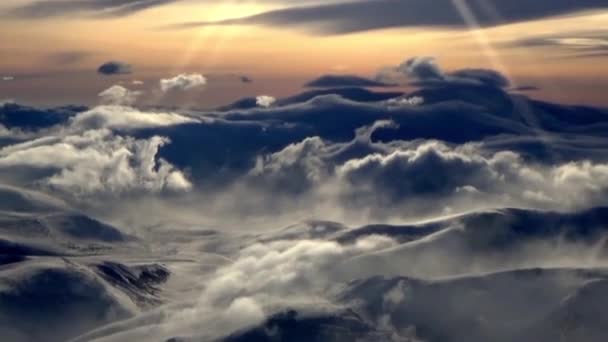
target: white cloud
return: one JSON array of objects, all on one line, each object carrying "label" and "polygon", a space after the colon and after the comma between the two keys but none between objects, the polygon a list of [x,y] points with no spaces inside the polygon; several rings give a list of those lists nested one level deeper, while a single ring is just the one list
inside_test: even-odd
[{"label": "white cloud", "polygon": [[174,113],[152,112],[145,112],[131,107],[113,106],[99,106],[87,111],[79,114],[70,121],[70,128],[74,130],[84,130],[105,128],[112,129],[130,129],[169,126],[187,123],[199,122],[197,120],[189,117]]},{"label": "white cloud", "polygon": [[488,152],[481,149],[480,145],[470,144],[452,146],[436,141],[394,142],[387,144],[371,141],[371,132],[380,127],[395,127],[389,122],[377,122],[374,126],[358,130],[355,140],[349,143],[333,143],[314,137],[290,145],[278,152],[259,157],[255,166],[248,175],[252,187],[298,197],[304,203],[322,203],[338,212],[351,213],[350,218],[364,209],[375,217],[399,211],[404,215],[414,212],[421,214],[424,209],[427,214],[439,213],[446,209],[457,212],[473,207],[526,206],[547,209],[577,209],[605,201],[608,195],[608,164],[594,163],[590,161],[552,165],[532,164],[513,151]]},{"label": "white cloud", "polygon": [[434,57],[422,56],[424,57],[415,57],[408,60],[403,63],[397,67],[397,71],[403,72],[410,77],[416,79],[420,80],[435,79],[443,79],[444,77],[443,73],[441,70]]},{"label": "white cloud", "polygon": [[160,87],[163,92],[167,92],[175,90],[188,90],[197,87],[203,86],[207,83],[207,79],[203,75],[199,74],[181,74],[172,78],[160,80]]},{"label": "white cloud", "polygon": [[266,108],[271,106],[276,102],[276,98],[266,95],[262,95],[257,97],[256,98],[256,103],[258,106]]},{"label": "white cloud", "polygon": [[364,188],[369,185],[369,191],[382,193],[392,200],[399,200],[414,195],[438,195],[451,193],[458,188],[473,184],[479,188],[489,188],[498,181],[498,174],[494,169],[494,160],[485,158],[475,153],[469,153],[452,149],[438,142],[429,142],[412,149],[398,149],[388,154],[372,154],[360,159],[352,159],[337,168],[337,173],[339,178],[356,187]]},{"label": "white cloud", "polygon": [[[43,132],[41,137],[27,136],[16,130],[9,130],[0,124],[0,136],[7,136],[32,139],[24,142],[6,146],[0,149],[0,169],[9,170],[19,169],[18,177],[28,179],[28,183],[41,185],[79,196],[92,196],[96,194],[116,195],[128,192],[173,192],[190,191],[192,185],[185,174],[158,156],[159,149],[171,141],[167,138],[158,136],[142,139],[124,136],[113,131],[167,126],[198,122],[198,120],[175,113],[146,112],[130,107],[112,105],[99,106],[78,114],[71,118],[66,126]],[[129,97],[130,91],[115,85],[102,96],[124,103],[123,97]]]},{"label": "white cloud", "polygon": [[119,85],[115,85],[98,94],[101,103],[107,105],[126,105],[128,106],[134,104],[139,96],[143,93],[140,91],[133,91]]},{"label": "white cloud", "polygon": [[419,96],[415,96],[411,97],[407,96],[402,96],[404,97],[400,97],[388,100],[387,103],[389,106],[393,106],[397,107],[402,106],[419,106],[424,104],[424,98]]},{"label": "white cloud", "polygon": [[117,194],[134,191],[158,192],[167,190],[172,191],[189,191],[192,186],[184,174],[162,159],[157,160],[158,149],[168,143],[168,139],[156,136],[149,139],[136,139],[129,137],[116,136],[106,129],[86,131],[81,135],[69,135],[64,137],[40,141],[36,144],[25,144],[0,150],[0,168],[9,168],[22,167],[55,170],[51,176],[41,181],[44,185],[77,195],[86,195],[100,193]]},{"label": "white cloud", "polygon": [[256,178],[265,180],[265,186],[273,185],[279,188],[293,188],[293,186],[304,187],[308,188],[309,184],[320,182],[324,177],[328,175],[327,164],[323,159],[324,157],[322,151],[326,146],[324,141],[317,137],[311,137],[299,143],[292,144],[284,148],[283,150],[273,154],[258,158],[254,169],[250,171],[250,175]]}]

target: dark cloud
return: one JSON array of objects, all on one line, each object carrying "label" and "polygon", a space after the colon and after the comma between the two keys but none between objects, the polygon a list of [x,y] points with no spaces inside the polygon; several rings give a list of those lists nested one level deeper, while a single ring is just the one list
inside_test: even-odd
[{"label": "dark cloud", "polygon": [[444,80],[444,75],[435,61],[435,59],[431,57],[416,57],[408,60],[403,63],[396,68],[396,71],[403,72],[409,76],[421,81]]},{"label": "dark cloud", "polygon": [[123,62],[114,61],[110,61],[101,65],[97,70],[98,74],[108,75],[132,74],[132,69],[131,65]]},{"label": "dark cloud", "polygon": [[319,5],[295,7],[276,10],[248,17],[214,22],[202,22],[184,23],[173,26],[175,28],[185,28],[206,25],[258,24],[274,26],[299,27],[323,33],[337,34],[395,27],[435,26],[467,28],[471,23],[462,18],[471,14],[478,26],[487,27],[537,19],[587,10],[607,9],[608,5],[604,0],[555,0],[550,2],[522,0],[507,1],[493,0],[477,0],[465,1],[439,0],[431,2],[424,0],[378,0],[376,1],[351,1]]},{"label": "dark cloud", "polygon": [[162,92],[167,93],[167,92],[184,91],[192,89],[201,87],[207,84],[207,78],[201,74],[195,73],[190,74],[180,74],[173,77],[168,78],[160,80],[159,84]]},{"label": "dark cloud", "polygon": [[46,109],[42,109],[21,105],[14,103],[6,103],[0,105],[0,124],[7,128],[11,129],[16,128],[24,130],[38,130],[51,127],[57,125],[66,123],[79,112],[86,110],[86,107],[72,106]]},{"label": "dark cloud", "polygon": [[[265,171],[278,170],[271,160],[287,158],[277,153],[293,152],[293,161],[284,173],[270,173],[270,178],[294,186],[275,186],[280,189],[305,189],[308,183],[301,181],[316,173],[305,170],[305,166],[315,165],[305,151],[317,157],[330,150],[340,155],[339,164],[354,158],[362,159],[369,153],[382,153],[381,164],[389,151],[369,143],[361,143],[357,131],[363,127],[369,127],[380,121],[392,121],[395,127],[381,127],[374,130],[372,141],[385,143],[423,139],[434,139],[455,144],[485,141],[496,137],[494,150],[511,150],[522,155],[551,160],[568,160],[575,149],[577,155],[596,155],[599,147],[582,152],[582,147],[549,152],[535,132],[540,130],[558,134],[572,134],[584,132],[589,136],[602,135],[606,113],[599,109],[563,106],[538,102],[510,94],[503,87],[506,81],[491,70],[469,69],[446,73],[433,64],[430,72],[414,72],[421,78],[426,77],[421,89],[408,94],[397,92],[378,92],[357,88],[345,88],[316,90],[277,100],[271,108],[259,108],[255,98],[246,99],[213,113],[200,113],[200,118],[167,113],[147,114],[137,110],[119,110],[103,107],[81,113],[72,111],[64,117],[50,111],[40,111],[9,104],[5,105],[2,123],[6,128],[30,129],[33,124],[46,128],[69,121],[71,129],[82,131],[106,129],[129,132],[135,140],[130,142],[111,135],[90,142],[90,151],[106,149],[108,155],[116,151],[112,146],[135,149],[153,139],[158,158],[166,160],[171,170],[186,170],[193,183],[231,181],[252,170],[259,157],[268,158],[260,169],[262,178],[267,178]],[[321,158],[320,178],[332,173],[336,165]],[[529,137],[529,141],[501,145],[498,137]],[[390,101],[396,98],[421,98],[417,106],[411,101]],[[56,141],[50,146],[71,146],[71,143]],[[446,191],[468,184],[454,182]],[[438,79],[437,84],[427,84],[429,79]],[[392,185],[385,193],[400,188]],[[21,153],[36,153],[25,148]],[[71,167],[81,167],[85,164],[75,163]],[[405,63],[411,67],[423,63]],[[143,170],[126,168],[133,173]],[[454,174],[472,173],[459,171]]]},{"label": "dark cloud", "polygon": [[244,76],[240,76],[239,78],[242,83],[253,83],[253,79],[247,76],[243,75]]},{"label": "dark cloud", "polygon": [[314,80],[313,80],[306,84],[306,87],[321,88],[355,87],[391,87],[396,85],[388,84],[377,81],[354,75],[324,75]]},{"label": "dark cloud", "polygon": [[473,80],[479,81],[482,85],[500,88],[505,88],[509,86],[510,82],[508,78],[500,73],[494,70],[484,69],[462,69],[450,73],[449,76],[450,76],[456,79]]},{"label": "dark cloud", "polygon": [[[493,171],[493,163],[500,163],[500,160],[489,160],[468,155],[444,148],[445,146],[429,144],[414,150],[403,150],[385,155],[373,155],[347,163],[339,170],[340,175],[350,184],[364,184],[369,181],[369,189],[374,189],[372,194],[366,195],[376,197],[380,196],[385,197],[388,203],[415,196],[436,195],[444,196],[467,186],[473,186],[480,191],[484,191],[490,186],[498,182],[497,176],[501,174]],[[363,193],[358,193],[360,199]]]},{"label": "dark cloud", "polygon": [[453,86],[475,86],[499,88],[505,88],[509,86],[510,82],[508,78],[496,70],[474,68],[457,70],[450,72],[443,72],[436,62],[435,58],[431,57],[414,57],[395,67],[386,67],[382,69],[377,73],[376,78],[381,81],[392,83],[407,83],[422,87]]},{"label": "dark cloud", "polygon": [[[376,146],[361,142],[356,132],[359,128],[373,126],[377,121],[391,120],[395,127],[381,127],[374,130],[373,140],[385,142],[435,139],[451,143],[481,142],[495,138],[492,150],[511,150],[527,157],[532,156],[536,159],[565,162],[575,155],[600,155],[601,147],[585,147],[571,149],[554,140],[549,147],[536,133],[539,129],[554,134],[569,134],[583,131],[590,136],[603,135],[601,126],[608,118],[608,113],[599,109],[554,105],[523,99],[502,89],[490,86],[453,84],[449,86],[423,88],[405,96],[424,98],[424,103],[418,106],[390,104],[389,100],[402,94],[387,97],[383,93],[346,91],[339,89],[278,100],[276,105],[267,109],[258,108],[254,99],[246,99],[223,109],[214,116],[215,120],[181,125],[140,130],[137,134],[144,138],[156,135],[169,137],[172,143],[165,146],[159,152],[160,156],[181,168],[190,167],[197,181],[209,182],[218,177],[223,179],[241,176],[254,168],[259,154],[264,156],[257,172],[262,185],[274,184],[271,188],[300,191],[311,187],[310,178],[322,179],[336,166],[324,159],[326,155],[341,155],[337,160],[341,162],[379,152],[388,153]],[[500,137],[519,137],[531,137],[518,142],[507,139],[503,145]],[[464,155],[462,159],[471,159],[472,155]],[[282,164],[278,160],[292,160]],[[196,151],[187,147],[198,146]],[[454,171],[453,176],[464,174]],[[379,184],[385,179],[378,176]],[[313,169],[306,169],[312,165],[318,165]]]},{"label": "dark cloud", "polygon": [[[404,94],[401,92],[376,92],[363,88],[350,87],[346,88],[342,88],[322,89],[306,91],[289,97],[283,98],[277,100],[277,105],[284,106],[306,102],[320,96],[327,95],[338,95],[346,99],[358,102],[374,102],[386,100],[399,97]],[[249,109],[257,107],[256,98],[243,98],[229,105],[218,108],[219,111],[225,111]]]},{"label": "dark cloud", "polygon": [[77,0],[73,1],[67,0],[51,0],[47,1],[35,1],[13,9],[8,12],[9,15],[24,18],[42,18],[67,16],[84,13],[85,14],[92,14],[97,16],[112,17],[129,15],[142,10],[174,2],[180,0]]}]

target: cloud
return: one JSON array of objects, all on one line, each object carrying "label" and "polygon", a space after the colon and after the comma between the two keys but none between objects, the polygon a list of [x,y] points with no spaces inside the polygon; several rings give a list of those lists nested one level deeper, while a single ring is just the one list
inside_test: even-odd
[{"label": "cloud", "polygon": [[146,140],[141,140],[114,135],[108,130],[91,130],[78,135],[69,135],[46,140],[41,140],[35,144],[14,145],[0,150],[0,169],[24,168],[53,170],[51,176],[39,181],[45,186],[76,196],[87,196],[97,194],[105,194],[116,195],[127,192],[138,191],[152,192],[169,191],[188,191],[192,186],[183,173],[177,170],[166,161],[156,159],[159,148],[168,143],[168,139],[156,136]]},{"label": "cloud", "polygon": [[126,88],[119,85],[115,85],[111,87],[98,94],[100,98],[102,104],[109,105],[131,105],[135,103],[137,99],[143,93],[140,91],[132,91]]},{"label": "cloud", "polygon": [[[580,110],[576,107],[554,105],[549,111],[541,104],[520,95],[513,96],[498,86],[487,86],[482,84],[505,84],[497,74],[477,69],[443,71],[433,59],[421,58],[413,62],[406,62],[399,66],[402,74],[411,78],[437,81],[450,87],[423,87],[407,95],[349,88],[316,90],[277,101],[268,108],[260,108],[255,98],[249,99],[247,105],[226,110],[181,113],[107,105],[81,111],[59,122],[63,127],[54,127],[53,135],[79,135],[91,130],[108,129],[124,137],[130,136],[137,140],[147,140],[155,136],[171,140],[158,149],[158,157],[187,174],[191,183],[213,189],[210,193],[234,205],[244,215],[262,215],[292,203],[280,204],[290,197],[297,212],[305,213],[307,205],[316,208],[307,212],[315,213],[321,203],[336,209],[335,214],[340,219],[355,211],[353,219],[358,220],[369,215],[391,214],[402,208],[401,213],[415,213],[419,203],[436,203],[416,211],[423,214],[436,211],[465,209],[459,202],[477,205],[515,203],[522,198],[523,188],[529,190],[520,202],[540,207],[557,206],[561,208],[575,207],[601,198],[601,192],[592,192],[590,186],[554,202],[545,200],[555,195],[551,182],[526,183],[528,178],[519,175],[518,160],[529,160],[548,165],[530,165],[530,169],[548,179],[552,179],[551,167],[560,167],[571,161],[589,158],[594,166],[603,166],[598,140],[606,114],[599,109]],[[509,153],[515,154],[513,169],[498,169],[494,159]],[[573,144],[559,138],[563,134],[583,134],[586,142]],[[420,174],[421,181],[393,183],[394,174],[410,174],[411,179]],[[247,203],[247,198],[264,198],[273,209],[258,210],[257,203]],[[422,178],[436,169],[444,183]],[[502,177],[508,178],[520,194],[509,192]],[[211,200],[207,206],[217,206],[222,213],[228,205]],[[544,142],[540,131],[551,135],[550,142]],[[40,118],[50,114],[36,113],[29,116]],[[414,186],[425,183],[426,193]],[[23,117],[24,109],[9,117]],[[373,134],[360,132],[374,126]],[[358,163],[367,167],[348,169]],[[417,197],[418,201],[408,201],[406,196]],[[244,194],[256,194],[231,197],[240,191]],[[532,125],[525,116],[536,118]],[[500,198],[501,192],[511,198]],[[393,122],[387,126],[378,122]],[[471,143],[480,144],[473,149]]]},{"label": "cloud", "polygon": [[462,187],[471,186],[483,191],[499,181],[499,174],[494,169],[494,164],[503,162],[500,155],[495,159],[486,159],[475,153],[469,154],[454,151],[441,144],[432,142],[420,146],[415,149],[398,150],[386,155],[378,154],[369,155],[361,159],[352,159],[340,166],[337,171],[338,177],[344,180],[352,187],[372,190],[369,195],[384,197],[390,201],[394,200],[399,201],[412,196],[438,195],[442,196],[447,195]]},{"label": "cloud", "polygon": [[410,59],[409,59],[400,65],[396,67],[395,71],[404,73],[410,77],[421,81],[428,80],[442,80],[444,76],[438,65],[433,57],[415,57]]},{"label": "cloud", "polygon": [[0,102],[0,124],[11,130],[15,129],[25,131],[37,131],[51,128],[51,127],[67,123],[70,118],[86,108],[77,106],[68,106],[57,108],[52,108],[42,109],[20,105],[11,100],[6,102]]},{"label": "cloud", "polygon": [[461,12],[468,11],[480,27],[489,27],[524,21],[536,20],[548,17],[575,13],[581,11],[607,9],[608,5],[602,0],[556,0],[549,2],[533,2],[526,0],[517,0],[506,2],[499,0],[479,0],[460,2],[449,0],[438,0],[431,3],[425,0],[411,0],[407,1],[381,0],[347,1],[335,3],[299,6],[280,9],[242,18],[231,19],[217,22],[193,22],[174,25],[173,28],[187,28],[205,25],[232,25],[255,24],[283,27],[304,28],[318,33],[329,34],[338,34],[399,27],[430,27],[434,26],[468,28],[469,24]]},{"label": "cloud", "polygon": [[[167,266],[173,276],[162,305],[142,307],[133,318],[100,328],[96,326],[79,341],[215,340],[253,326],[279,340],[285,326],[316,334],[339,331],[338,340],[352,332],[383,332],[365,337],[369,340],[442,340],[444,335],[484,342],[500,335],[512,340],[535,340],[527,335],[507,335],[505,331],[520,333],[535,322],[553,322],[554,312],[570,312],[572,302],[583,301],[574,312],[596,308],[585,304],[586,288],[607,274],[591,267],[605,266],[607,208],[598,208],[608,200],[607,110],[599,108],[554,104],[508,93],[506,77],[490,70],[474,69],[443,71],[432,58],[416,58],[391,69],[421,87],[406,95],[350,88],[314,90],[284,99],[247,99],[243,106],[221,110],[172,112],[160,109],[129,108],[131,90],[117,85],[103,97],[116,104],[89,108],[37,109],[11,104],[0,106],[0,122],[8,128],[41,127],[22,141],[0,141],[0,180],[51,193],[112,223],[128,223],[141,239],[134,248],[107,250],[87,245],[82,254],[103,253],[104,260],[121,259],[135,263],[155,258]],[[26,216],[19,196],[4,194],[3,208],[20,213],[0,213],[2,235],[33,232],[75,251],[74,246],[43,229],[48,217]],[[5,266],[0,272],[9,291],[13,272],[35,260]],[[271,325],[277,314],[290,309],[297,311],[285,325]],[[124,278],[138,284],[146,279],[127,273]],[[70,269],[88,269],[72,257]],[[566,267],[577,269],[545,271],[537,267]],[[291,226],[278,232],[270,229],[286,222]],[[292,225],[312,217],[340,222],[309,221]],[[141,293],[152,296],[156,289]]]},{"label": "cloud", "polygon": [[446,86],[480,86],[496,88],[507,88],[510,84],[509,79],[498,71],[487,69],[472,68],[456,70],[451,72],[443,72],[437,63],[435,58],[431,57],[415,57],[407,60],[398,66],[382,68],[376,75],[376,80],[393,83],[409,83],[423,87]]},{"label": "cloud", "polygon": [[111,75],[130,74],[132,73],[132,69],[131,65],[121,62],[115,61],[111,61],[101,65],[97,70],[98,73],[104,75]]},{"label": "cloud", "polygon": [[348,87],[390,87],[394,85],[381,82],[354,75],[324,75],[311,81],[304,86],[308,87],[325,88]]},{"label": "cloud", "polygon": [[322,290],[325,286],[326,279],[321,274],[338,260],[347,258],[358,254],[394,246],[394,241],[389,238],[377,236],[371,236],[360,240],[352,245],[341,245],[335,242],[316,241],[312,240],[270,242],[266,244],[255,244],[243,250],[232,265],[218,274],[218,278],[211,282],[203,295],[205,300],[210,300],[219,304],[226,301],[232,301],[240,296],[251,296],[263,293],[279,298],[285,295],[291,294],[296,295],[317,290]]},{"label": "cloud", "polygon": [[545,165],[526,162],[523,156],[511,150],[488,151],[480,144],[449,145],[438,141],[392,141],[388,143],[374,142],[372,136],[383,129],[392,132],[401,129],[393,121],[380,121],[369,127],[358,129],[354,140],[344,143],[335,143],[316,137],[308,137],[300,142],[291,144],[280,151],[259,157],[247,176],[252,188],[286,196],[277,198],[303,198],[342,211],[348,212],[362,210],[375,217],[385,217],[396,211],[403,213],[421,214],[428,210],[437,213],[436,209],[463,210],[461,204],[481,206],[518,206],[525,205],[542,208],[580,208],[600,202],[608,195],[608,183],[605,163],[588,161],[570,162]]},{"label": "cloud", "polygon": [[[486,278],[503,290],[491,293],[488,298],[501,298],[505,287],[513,290],[506,298],[521,292],[508,277],[481,274],[482,280],[462,286],[452,284],[471,280],[471,273],[492,272],[498,268],[596,265],[593,257],[602,254],[605,214],[604,209],[573,219],[567,214],[538,213],[534,210],[494,209],[516,207],[576,211],[604,204],[608,198],[607,112],[600,108],[567,106],[542,102],[507,93],[507,82],[496,72],[477,69],[443,71],[432,58],[417,58],[392,68],[422,87],[407,95],[356,89],[325,89],[283,99],[266,99],[267,107],[260,108],[255,97],[244,107],[225,110],[174,112],[109,105],[63,113],[6,105],[0,110],[0,120],[8,126],[19,119],[39,119],[48,130],[21,142],[7,142],[0,150],[0,176],[5,180],[50,192],[113,222],[128,222],[141,236],[146,258],[159,255],[171,270],[178,297],[154,309],[143,308],[140,316],[92,332],[82,341],[104,336],[109,340],[217,340],[229,333],[260,324],[287,308],[306,313],[292,324],[308,323],[306,314],[334,317],[348,311],[352,320],[400,337],[426,336],[439,316],[428,311],[430,298],[444,294],[438,302],[446,303],[473,288],[471,295],[454,305],[450,319],[442,319],[441,332],[488,331],[498,319],[488,318],[487,312],[505,316],[504,305],[480,306],[462,316],[461,305],[478,296]],[[115,104],[130,104],[128,88],[113,87],[105,96]],[[272,226],[316,217],[341,223],[317,221],[270,233]],[[572,292],[562,291],[546,307],[549,313]],[[427,280],[367,278],[379,274],[422,278]],[[534,283],[534,293],[552,290],[555,283]],[[511,317],[529,311],[529,302],[524,302]],[[465,329],[452,331],[452,322],[466,321]],[[526,275],[519,277],[521,284],[531,284]],[[428,321],[413,321],[428,313]],[[135,247],[129,256],[139,260]],[[223,230],[230,225],[247,229]],[[199,227],[218,227],[216,232]]]},{"label": "cloud", "polygon": [[[317,189],[327,198],[330,194],[323,191],[324,188],[340,189],[335,195],[348,202],[357,201],[356,205],[365,205],[376,208],[401,204],[411,198],[423,200],[426,195],[435,198],[449,198],[460,188],[471,187],[481,191],[491,191],[510,175],[503,172],[504,164],[517,162],[519,156],[509,152],[499,153],[488,158],[472,148],[453,149],[439,142],[426,142],[416,146],[406,144],[402,147],[392,147],[371,142],[371,136],[376,131],[383,128],[397,128],[393,122],[379,122],[369,128],[360,130],[355,140],[345,144],[332,144],[315,137],[288,146],[281,151],[260,159],[250,173],[253,178],[253,183],[280,191],[296,194]],[[335,198],[336,204],[342,200]]]},{"label": "cloud", "polygon": [[386,102],[390,106],[416,106],[423,105],[425,101],[423,97],[419,96],[411,96],[413,97],[406,96],[390,99]]},{"label": "cloud", "polygon": [[[133,108],[114,105],[102,106],[76,113],[64,113],[60,111],[38,112],[9,103],[0,112],[3,121],[11,125],[11,134],[20,137],[24,134],[16,135],[13,128],[24,129],[30,127],[47,129],[31,132],[26,142],[9,144],[0,149],[0,173],[19,171],[19,177],[23,180],[73,196],[118,195],[124,193],[134,193],[149,192],[155,193],[188,191],[193,187],[183,172],[179,171],[170,163],[158,156],[159,150],[171,142],[168,138],[156,135],[140,138],[121,135],[114,132],[157,127],[163,127],[198,122],[198,120],[174,113],[152,112],[142,112]],[[123,103],[130,95],[129,91],[113,87],[102,96],[105,100]],[[18,121],[14,121],[13,116],[19,119],[25,118],[27,125]]]},{"label": "cloud", "polygon": [[271,106],[276,102],[276,98],[266,95],[256,96],[256,104],[261,107],[267,108]]},{"label": "cloud", "polygon": [[[250,171],[250,175],[255,179],[255,183],[281,191],[299,192],[309,190],[312,185],[320,182],[330,175],[330,171],[329,167],[324,160],[324,153],[322,152],[326,147],[326,143],[318,137],[312,137],[306,139],[301,142],[292,144],[280,151],[270,155],[258,157],[255,167]],[[257,183],[262,180],[264,183]]]},{"label": "cloud", "polygon": [[199,74],[181,74],[172,78],[160,80],[160,86],[162,91],[166,92],[178,90],[189,90],[194,88],[203,86],[207,84],[207,79],[203,75]]},{"label": "cloud", "polygon": [[253,83],[253,79],[248,76],[243,76],[245,75],[239,77],[239,78],[242,83]]},{"label": "cloud", "polygon": [[63,17],[81,14],[91,14],[102,17],[113,17],[126,16],[140,11],[170,3],[175,2],[180,0],[114,0],[110,1],[104,0],[55,0],[41,1],[37,0],[9,10],[7,14],[13,17],[36,19],[54,17]]},{"label": "cloud", "polygon": [[200,122],[196,119],[174,113],[154,112],[149,112],[141,111],[135,108],[111,105],[112,106],[99,106],[81,113],[72,118],[69,123],[68,129],[74,131],[83,131],[101,129],[124,130],[171,126],[189,123],[195,123]]}]

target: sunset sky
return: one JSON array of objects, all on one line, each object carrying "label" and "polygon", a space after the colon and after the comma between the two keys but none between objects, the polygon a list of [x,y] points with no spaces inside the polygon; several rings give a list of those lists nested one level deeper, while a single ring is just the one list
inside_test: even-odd
[{"label": "sunset sky", "polygon": [[194,341],[241,342],[459,342],[606,342],[608,337],[608,0],[0,0],[0,342],[181,342]]},{"label": "sunset sky", "polygon": [[[423,1],[362,1],[378,5],[378,12],[368,11],[365,18],[383,18],[382,6],[395,6],[395,12],[403,11],[403,4],[412,6],[411,12],[395,24],[356,26],[373,21],[354,17],[345,21],[346,9],[333,21],[330,10],[318,7],[343,5],[345,1],[309,1],[263,0],[107,1],[68,0],[60,1],[8,0],[1,3],[0,38],[0,98],[41,105],[90,104],[95,102],[100,91],[114,84],[131,84],[134,79],[145,83],[140,88],[150,87],[160,79],[182,73],[200,73],[207,77],[207,86],[180,97],[180,105],[207,107],[228,103],[242,97],[264,94],[283,96],[298,92],[306,82],[323,74],[351,74],[371,78],[384,66],[396,65],[413,56],[434,56],[446,70],[469,67],[491,68],[509,76],[517,86],[538,86],[535,97],[561,102],[608,105],[608,29],[608,12],[599,1],[580,1],[581,5],[568,6],[569,1],[557,1],[556,9],[527,12],[526,4],[514,9],[505,4],[494,7],[490,1],[438,1],[435,6],[425,6]],[[96,74],[97,67],[108,61],[119,61],[132,65],[132,74],[105,76]],[[328,13],[322,17],[290,16],[296,5]],[[448,11],[441,6],[450,7],[462,17],[461,25],[447,15],[436,15],[437,20],[415,21],[417,17],[434,18],[434,12]],[[244,75],[254,82],[241,82]],[[502,7],[511,12],[501,14]]]}]

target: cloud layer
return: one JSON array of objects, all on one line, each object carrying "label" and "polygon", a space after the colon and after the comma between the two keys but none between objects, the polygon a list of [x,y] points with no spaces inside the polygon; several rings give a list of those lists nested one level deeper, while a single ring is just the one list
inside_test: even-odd
[{"label": "cloud layer", "polygon": [[[0,305],[0,313],[14,321],[0,333],[16,340],[38,339],[49,326],[58,340],[92,341],[187,340],[204,341],[293,340],[445,341],[532,340],[551,341],[567,335],[572,340],[603,341],[606,335],[605,308],[608,222],[608,110],[543,102],[510,91],[510,81],[498,71],[475,68],[444,71],[432,57],[416,57],[381,72],[413,86],[407,93],[344,87],[311,90],[285,98],[251,97],[214,110],[168,110],[156,107],[134,107],[145,93],[117,85],[100,93],[101,104],[90,108],[72,106],[42,110],[12,103],[0,104],[0,180],[8,185],[0,185],[0,302],[10,297],[9,305]],[[205,84],[203,75],[193,74],[162,80],[166,91],[185,90]],[[67,310],[84,298],[87,304],[75,311]],[[37,321],[29,319],[35,309]]]}]

